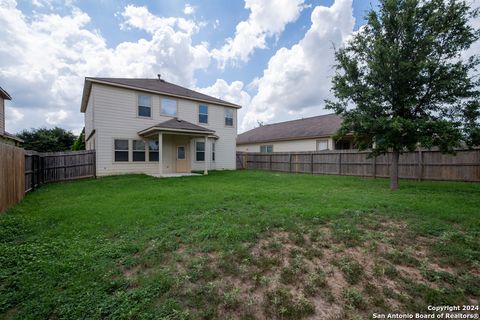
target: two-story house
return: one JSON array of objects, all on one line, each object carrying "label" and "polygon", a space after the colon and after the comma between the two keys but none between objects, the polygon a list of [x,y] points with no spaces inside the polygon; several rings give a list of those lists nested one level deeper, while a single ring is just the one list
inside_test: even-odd
[{"label": "two-story house", "polygon": [[11,100],[12,98],[9,93],[2,88],[0,86],[0,142],[13,145],[18,146],[24,141],[16,136],[5,131],[5,101],[7,100]]},{"label": "two-story house", "polygon": [[98,176],[129,173],[143,173],[159,176],[195,171],[222,170],[235,168],[237,125],[237,111],[241,106],[194,91],[159,79],[105,78],[85,78],[81,108],[81,112],[85,113],[85,142],[87,150],[96,150],[96,171]]}]

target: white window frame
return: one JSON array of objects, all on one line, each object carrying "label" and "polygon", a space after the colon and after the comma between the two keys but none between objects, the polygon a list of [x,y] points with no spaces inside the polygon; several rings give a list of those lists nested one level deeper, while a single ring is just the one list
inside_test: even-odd
[{"label": "white window frame", "polygon": [[[205,161],[206,151],[206,146],[205,141],[197,140],[195,140],[195,162],[203,162]],[[199,152],[203,152],[204,156],[204,160],[198,160],[197,157],[197,153]],[[198,151],[197,148],[198,143],[203,143],[204,145],[204,150],[202,151]]]},{"label": "white window frame", "polygon": [[[198,107],[198,123],[201,124],[208,124],[209,122],[209,106],[205,104],[199,104]],[[200,117],[201,115],[205,115],[207,119],[207,121],[206,122],[202,122],[200,121]],[[200,112],[201,107],[206,107],[207,112],[205,113],[201,113],[201,110]]]},{"label": "white window frame", "polygon": [[[152,96],[150,95],[142,94],[138,94],[137,97],[137,117],[142,118],[152,118]],[[148,107],[150,111],[150,116],[146,116],[140,115],[140,107]],[[149,104],[148,106],[140,104],[140,98],[141,96],[150,98],[149,99]]]},{"label": "white window frame", "polygon": [[[146,144],[145,140],[141,139],[132,139],[132,162],[145,162],[147,161],[146,148]],[[139,153],[142,152],[142,150],[140,149],[135,149],[135,142],[138,141],[142,141],[144,145],[143,148],[143,152],[144,159],[142,160],[135,160],[135,156],[134,158],[135,153]]]},{"label": "white window frame", "polygon": [[[231,108],[225,108],[224,121],[225,126],[228,127],[234,127],[234,110]],[[227,124],[227,119],[231,119],[232,124]],[[231,113],[231,117],[229,117],[229,113]]]},{"label": "white window frame", "polygon": [[[162,97],[161,99],[160,97],[160,114],[161,116],[172,117],[177,117],[178,115],[178,100],[175,99]],[[174,115],[168,114],[163,112],[163,101],[167,101],[166,100],[175,102],[175,113]]]},{"label": "white window frame", "polygon": [[[317,151],[320,151],[329,150],[329,140],[327,139],[320,139],[316,141],[317,149]],[[323,143],[324,141],[326,144],[326,148],[324,149],[320,149],[319,145],[321,144],[319,143]]]},{"label": "white window frame", "polygon": [[[273,145],[261,145],[260,148],[260,152],[263,153],[273,153]],[[262,152],[262,148],[266,149],[264,150],[266,151]],[[268,151],[269,147],[271,151]]]},{"label": "white window frame", "polygon": [[[113,141],[113,162],[116,163],[126,163],[130,162],[130,143],[129,139],[114,138]],[[127,152],[127,160],[125,161],[117,161],[116,158],[116,152]],[[122,140],[123,141],[127,141],[127,148],[126,150],[122,149],[116,149],[116,143],[115,143],[118,139],[118,141]]]},{"label": "white window frame", "polygon": [[159,153],[160,145],[158,146],[158,150],[156,150],[150,149],[150,142],[154,142],[156,141],[158,144],[158,140],[148,140],[146,143],[147,145],[148,162],[157,162],[160,160],[151,160],[150,158],[150,154],[153,153],[157,153],[158,155],[157,157],[159,158]]}]

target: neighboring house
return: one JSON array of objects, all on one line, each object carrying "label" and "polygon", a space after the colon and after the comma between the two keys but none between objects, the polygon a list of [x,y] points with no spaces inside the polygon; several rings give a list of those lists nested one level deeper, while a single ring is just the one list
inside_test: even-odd
[{"label": "neighboring house", "polygon": [[342,118],[335,114],[327,114],[313,117],[260,126],[256,128],[238,135],[237,140],[237,151],[248,152],[261,152],[265,153],[278,152],[292,152],[313,151],[328,150],[349,149],[353,148],[352,138],[349,137],[336,141],[332,138],[341,126]]},{"label": "neighboring house", "polygon": [[128,173],[144,173],[154,175],[162,175],[195,171],[202,171],[206,174],[208,170],[235,169],[235,144],[237,133],[237,111],[241,106],[228,102],[167,82],[161,79],[97,78],[85,78],[81,108],[81,112],[85,113],[85,142],[87,150],[96,150],[96,171],[98,176]]},{"label": "neighboring house", "polygon": [[5,131],[5,100],[12,100],[11,96],[4,89],[0,87],[0,142],[1,142],[18,146],[24,141],[16,136]]}]

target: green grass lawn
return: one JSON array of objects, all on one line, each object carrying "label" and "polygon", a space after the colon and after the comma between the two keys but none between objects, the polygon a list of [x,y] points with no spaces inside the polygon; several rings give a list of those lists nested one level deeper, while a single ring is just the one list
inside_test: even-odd
[{"label": "green grass lawn", "polygon": [[346,177],[281,174],[269,172],[239,171],[235,172],[213,172],[209,176],[161,179],[140,175],[126,175],[42,186],[0,217],[0,319],[178,319],[333,318],[370,319],[373,312],[400,311],[426,311],[426,305],[465,304],[478,303],[480,295],[480,184],[467,183],[402,181],[398,192],[389,192],[387,180]]}]

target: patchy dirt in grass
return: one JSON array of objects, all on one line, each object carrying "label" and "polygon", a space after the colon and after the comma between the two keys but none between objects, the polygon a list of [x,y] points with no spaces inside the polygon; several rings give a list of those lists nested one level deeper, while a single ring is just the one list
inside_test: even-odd
[{"label": "patchy dirt in grass", "polygon": [[[175,250],[172,269],[180,280],[170,295],[176,298],[194,319],[370,319],[373,312],[409,312],[426,311],[426,305],[470,304],[479,300],[478,292],[468,286],[480,283],[475,266],[463,272],[463,283],[459,279],[461,272],[451,265],[447,265],[431,254],[430,248],[436,242],[436,238],[416,235],[404,221],[387,218],[381,215],[367,214],[363,216],[346,217],[342,220],[291,230],[276,229],[260,236],[257,241],[230,252],[195,252],[183,245]],[[140,265],[121,270],[128,280],[142,271]]]}]

